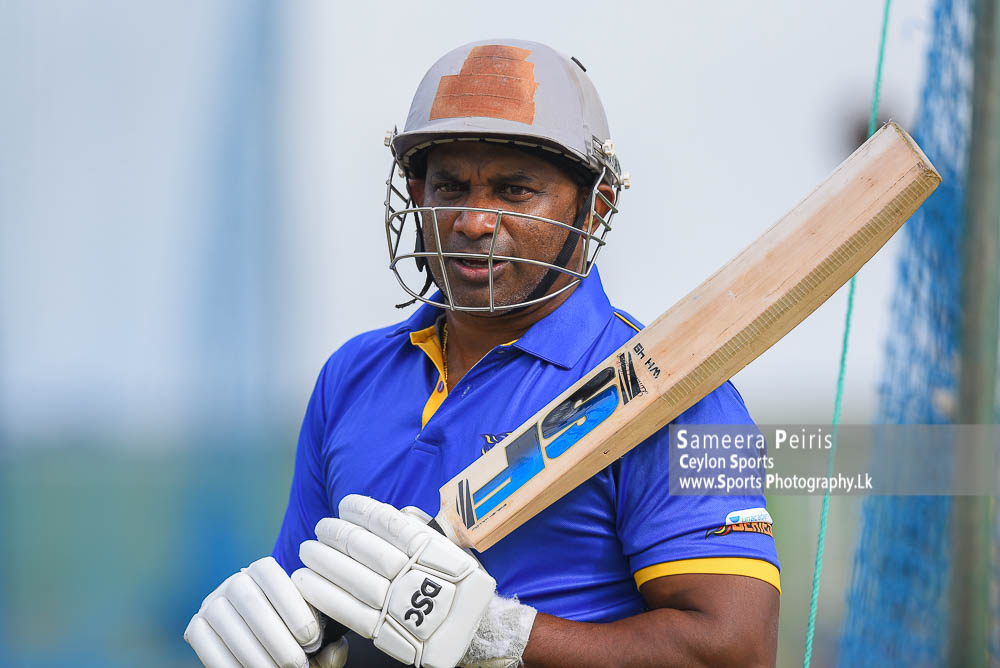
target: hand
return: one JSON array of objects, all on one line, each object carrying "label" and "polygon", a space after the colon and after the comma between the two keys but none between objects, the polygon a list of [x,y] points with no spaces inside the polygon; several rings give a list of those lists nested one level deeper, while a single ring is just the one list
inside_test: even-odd
[{"label": "hand", "polygon": [[[363,636],[374,640],[375,646],[400,661],[428,668],[451,668],[469,658],[466,651],[481,648],[476,636],[497,601],[518,607],[517,633],[524,638],[512,644],[515,655],[496,665],[506,665],[519,659],[534,617],[534,610],[495,595],[495,582],[475,558],[420,521],[395,508],[363,496],[349,495],[340,502],[340,519],[323,519],[316,526],[317,541],[305,541],[300,548],[300,557],[306,566],[291,575],[304,598],[319,610]],[[475,662],[482,662],[481,653],[473,652]],[[501,658],[499,654],[485,659]]]},{"label": "hand", "polygon": [[340,668],[346,663],[347,651],[346,640],[342,638],[319,651],[310,661],[306,653],[317,651],[322,641],[323,621],[308,605],[285,572],[271,556],[255,562],[226,580],[206,598],[184,632],[184,637],[207,668]]}]

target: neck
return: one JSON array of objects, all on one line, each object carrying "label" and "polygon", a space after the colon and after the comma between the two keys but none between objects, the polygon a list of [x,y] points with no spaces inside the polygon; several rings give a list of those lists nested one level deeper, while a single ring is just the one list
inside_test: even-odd
[{"label": "neck", "polygon": [[448,332],[446,350],[449,388],[453,387],[467,371],[495,347],[520,338],[531,326],[557,309],[579,285],[551,299],[529,307],[515,310],[514,313],[488,316],[480,315],[473,312],[446,311],[445,315]]}]

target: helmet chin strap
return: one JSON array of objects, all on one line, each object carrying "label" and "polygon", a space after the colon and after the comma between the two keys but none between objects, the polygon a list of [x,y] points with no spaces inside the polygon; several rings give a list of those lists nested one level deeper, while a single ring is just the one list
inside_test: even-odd
[{"label": "helmet chin strap", "polygon": [[[562,272],[550,268],[524,301],[530,301],[544,296],[551,288]],[[580,235],[569,231],[568,236],[559,253],[552,263],[554,266],[565,267],[575,251],[579,241]],[[581,214],[574,223],[574,228],[581,229],[585,216]]]},{"label": "helmet chin strap", "polygon": [[[534,289],[523,301],[530,302],[546,295],[562,272],[552,269],[548,269]],[[575,251],[581,235],[569,231],[567,238],[552,264],[556,266],[565,267]],[[582,229],[587,217],[586,207],[581,207],[573,224],[575,229]],[[528,304],[506,311],[507,315],[520,313],[532,305]]]},{"label": "helmet chin strap", "polygon": [[[428,263],[425,257],[419,256],[415,258],[417,270],[421,272],[426,272],[425,282],[419,294],[421,298],[426,294],[430,287],[435,283]],[[424,252],[424,245],[422,235],[422,226],[419,215],[414,212],[416,233],[415,253],[419,253]],[[408,301],[394,306],[399,309],[405,308],[415,303],[418,299],[416,297]]]}]

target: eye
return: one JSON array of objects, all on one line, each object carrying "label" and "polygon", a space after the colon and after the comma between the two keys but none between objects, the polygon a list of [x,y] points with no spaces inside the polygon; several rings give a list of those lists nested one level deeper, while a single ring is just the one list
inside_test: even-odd
[{"label": "eye", "polygon": [[461,183],[449,181],[447,182],[439,182],[433,184],[433,190],[436,195],[444,199],[454,199],[459,196],[467,190],[466,185]]},{"label": "eye", "polygon": [[506,184],[501,190],[503,196],[507,199],[513,201],[524,201],[530,198],[536,192],[524,186],[513,184]]}]

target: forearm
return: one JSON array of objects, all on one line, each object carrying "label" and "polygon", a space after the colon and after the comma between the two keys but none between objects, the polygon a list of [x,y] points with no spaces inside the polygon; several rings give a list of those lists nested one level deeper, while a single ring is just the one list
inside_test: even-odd
[{"label": "forearm", "polygon": [[775,660],[776,638],[743,638],[738,632],[730,631],[716,620],[701,612],[662,608],[614,622],[602,624],[576,622],[538,613],[523,658],[527,668],[630,666],[643,667],[740,665],[747,666],[772,666]]}]

